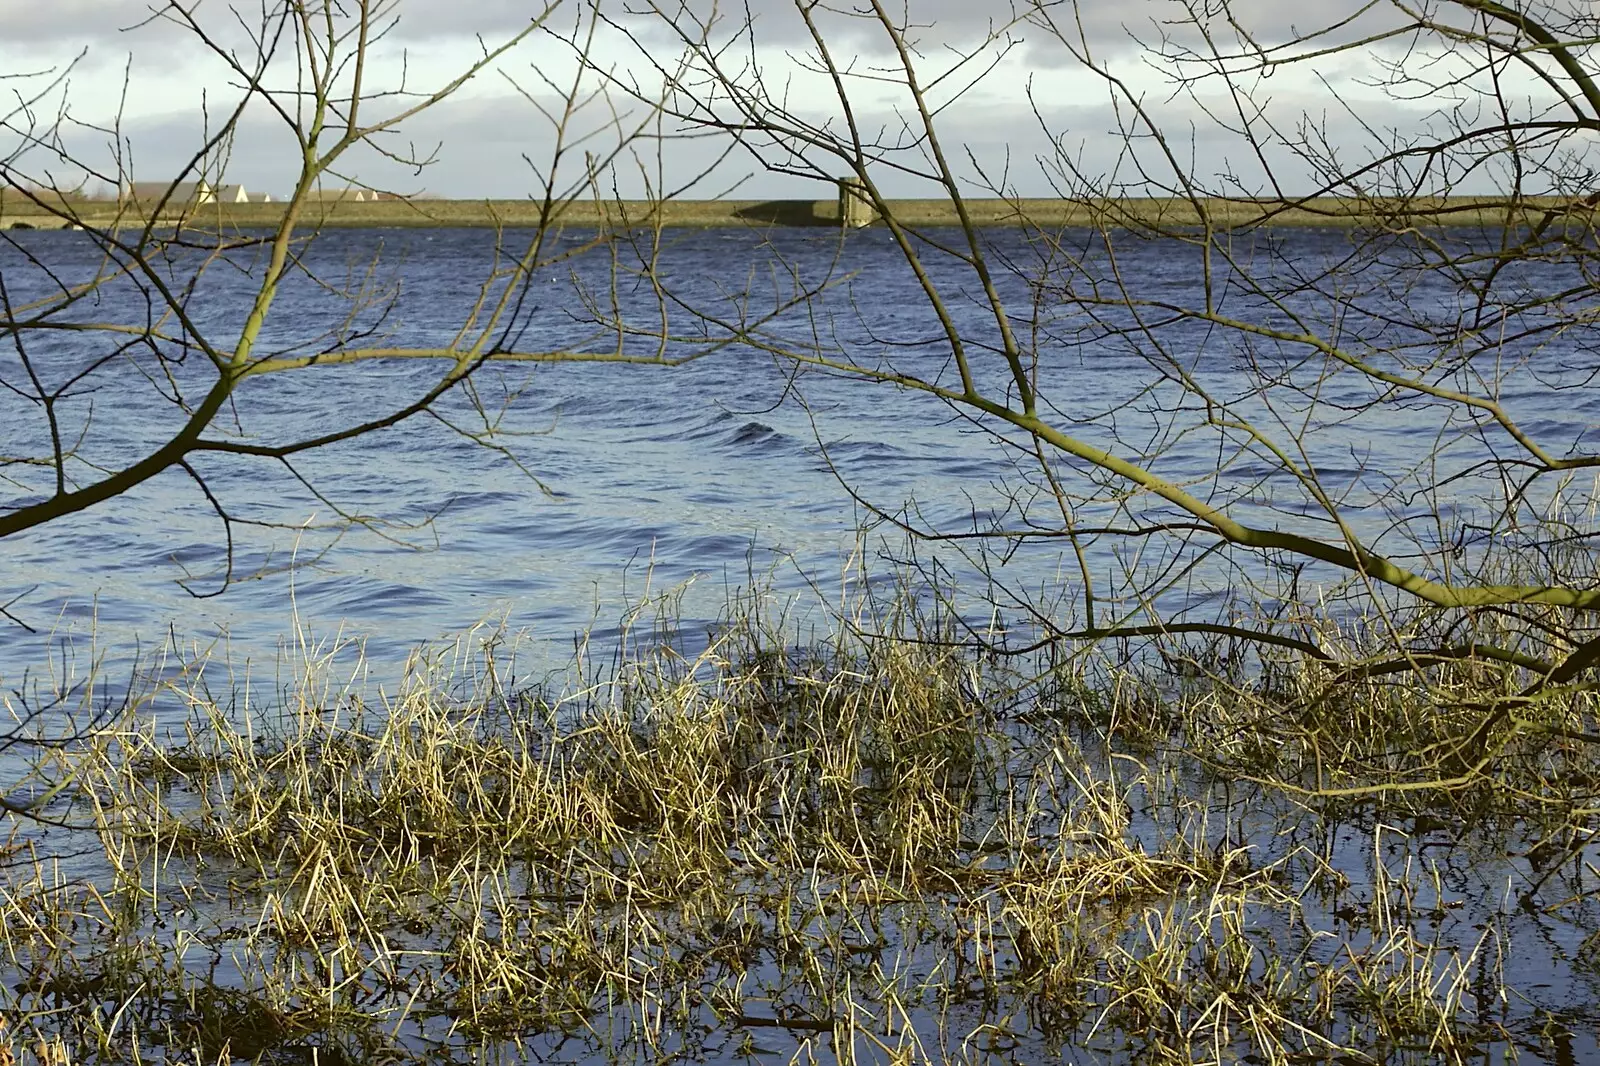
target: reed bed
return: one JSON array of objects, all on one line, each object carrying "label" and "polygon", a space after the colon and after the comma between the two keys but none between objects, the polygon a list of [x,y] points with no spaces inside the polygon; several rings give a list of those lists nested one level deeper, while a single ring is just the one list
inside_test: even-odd
[{"label": "reed bed", "polygon": [[[70,785],[55,809],[98,853],[73,865],[34,849],[13,854],[0,897],[1,1062],[737,1061],[914,1064],[997,1062],[1467,1062],[1492,1047],[1538,1051],[1568,1031],[1516,988],[1506,966],[1519,915],[1555,915],[1574,929],[1596,928],[1587,817],[1545,736],[1482,788],[1416,776],[1440,723],[1400,688],[1346,680],[1334,715],[1324,677],[1296,675],[1320,717],[1269,671],[1236,683],[1217,673],[1180,683],[1103,655],[1012,661],[929,640],[929,623],[908,609],[807,642],[748,603],[691,655],[669,627],[625,643],[617,658],[532,688],[521,685],[501,634],[477,630],[449,648],[420,651],[394,691],[366,692],[341,645],[306,654],[292,680],[261,697],[202,659],[162,683],[136,713],[49,757]],[[188,723],[177,736],[156,728],[176,700]],[[1418,787],[1357,793],[1341,788],[1403,779]]]}]

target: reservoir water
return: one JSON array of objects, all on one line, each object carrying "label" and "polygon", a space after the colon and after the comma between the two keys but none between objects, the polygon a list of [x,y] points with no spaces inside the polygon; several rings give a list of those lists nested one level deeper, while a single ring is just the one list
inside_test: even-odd
[{"label": "reservoir water", "polygon": [[[174,468],[106,504],[7,539],[0,555],[0,601],[20,624],[0,624],[0,680],[11,686],[65,645],[117,665],[166,642],[225,642],[234,662],[270,663],[298,624],[362,636],[381,678],[413,647],[489,619],[526,632],[560,658],[581,630],[603,640],[638,597],[685,585],[684,617],[708,620],[751,575],[782,590],[837,587],[852,558],[904,557],[907,540],[894,523],[872,522],[860,499],[938,531],[1060,529],[1060,513],[1031,460],[935,397],[794,365],[762,349],[782,346],[951,383],[950,345],[914,274],[883,231],[727,230],[669,232],[653,264],[635,249],[582,251],[584,233],[559,238],[574,257],[539,270],[497,340],[516,351],[704,355],[676,368],[598,363],[491,363],[425,414],[356,440],[279,461],[210,453],[193,462],[233,522],[233,578],[227,579],[227,528],[189,473]],[[999,289],[1021,341],[1036,351],[1042,414],[1259,524],[1329,535],[1301,488],[1254,455],[1221,448],[1174,367],[1294,441],[1348,514],[1383,546],[1447,535],[1423,527],[1502,488],[1493,477],[1461,478],[1441,496],[1416,496],[1418,486],[1504,452],[1504,443],[1418,403],[1359,409],[1376,394],[1370,379],[1312,369],[1319,407],[1261,405],[1249,392],[1281,351],[1197,321],[1151,322],[1117,306],[1113,279],[1139,299],[1195,305],[1203,299],[1199,258],[1176,243],[1122,239],[1111,256],[1086,233],[1061,235],[1058,244],[998,231],[990,240]],[[168,394],[192,398],[212,375],[193,335],[232,349],[262,266],[250,252],[210,266],[190,292],[198,252],[163,268],[191,323],[187,333],[149,296],[149,281],[112,280],[52,321],[154,323],[172,338],[164,364],[126,335],[58,330],[23,338],[47,389],[93,367],[56,406],[64,438],[78,443],[67,476],[85,481],[172,434],[184,411]],[[321,235],[284,286],[262,338],[264,349],[309,354],[347,347],[448,345],[466,319],[499,252],[528,235],[474,230],[334,230]],[[213,435],[262,443],[296,441],[401,408],[443,372],[436,361],[311,367],[247,383]],[[1593,389],[1555,390],[1590,373],[1585,335],[1570,331],[1500,346],[1501,402],[1558,455],[1593,442],[1600,413]],[[1357,352],[1428,343],[1413,331],[1377,332],[1391,303],[1428,315],[1460,314],[1460,292],[1426,277],[1398,295],[1379,286],[1346,309],[1301,294],[1273,306],[1245,291],[1223,296],[1218,311],[1257,324],[1333,320]],[[99,255],[83,234],[35,232],[0,250],[0,273],[13,306],[95,276]],[[979,386],[1007,395],[995,318],[971,269],[926,247],[925,264],[969,346]],[[14,347],[0,357],[0,451],[10,457],[48,455],[48,426]],[[1058,540],[997,552],[993,574],[1024,598],[1073,597],[1078,576]],[[1257,239],[1254,268],[1282,282],[1350,253],[1347,234],[1306,230]],[[49,468],[8,464],[0,507],[15,509],[51,489]],[[1125,565],[1113,541],[1090,542],[1091,567],[1109,580]],[[1139,499],[1082,515],[1089,522],[1160,513]],[[955,544],[922,546],[919,554],[972,578]],[[1198,604],[1228,591],[1191,576],[1178,590]],[[1040,276],[1100,299],[1074,305],[1036,281]],[[500,453],[466,439],[492,425]],[[774,315],[804,285],[822,294]],[[1082,490],[1081,470],[1062,467],[1068,488]]]},{"label": "reservoir water", "polygon": [[[578,633],[609,647],[631,605],[671,592],[687,631],[708,625],[751,583],[806,602],[849,600],[864,582],[934,577],[975,624],[1010,625],[1026,603],[1066,623],[1078,609],[1086,572],[1105,611],[1142,586],[1190,618],[1226,618],[1233,601],[1273,595],[1273,568],[1208,552],[1158,497],[1097,488],[1092,469],[1062,462],[1044,479],[1025,439],[919,391],[865,378],[898,372],[955,386],[948,327],[966,344],[977,390],[1016,400],[994,307],[951,232],[929,233],[924,259],[944,320],[887,233],[729,230],[665,233],[662,247],[586,248],[587,234],[563,234],[546,251],[572,253],[537,272],[489,343],[506,352],[661,357],[674,367],[598,360],[489,362],[425,414],[283,461],[206,453],[99,506],[3,539],[0,563],[0,688],[86,673],[94,660],[113,678],[164,645],[213,647],[233,665],[269,674],[300,629],[363,639],[374,681],[389,685],[412,649],[488,621],[529,635],[520,663],[533,673],[566,660]],[[1497,335],[1447,276],[1322,275],[1351,252],[1349,234],[1323,229],[1241,239],[1234,256],[1269,280],[1277,299],[1206,272],[1188,245],[1124,238],[1108,249],[1088,234],[991,233],[987,241],[1009,327],[1029,354],[1040,417],[1255,525],[1327,537],[1337,533],[1294,468],[1307,472],[1367,544],[1426,568],[1459,536],[1459,558],[1522,534],[1505,516],[1507,438],[1481,418],[1386,389],[1284,337],[1318,331],[1383,368],[1435,360],[1431,383],[1483,389],[1557,457],[1594,448],[1600,415],[1588,329],[1519,330],[1548,310],[1500,320]],[[1491,859],[1472,852],[1445,822],[1319,824],[1315,848],[1296,837],[1297,812],[1234,836],[1232,783],[1174,780],[1183,814],[1170,827],[1117,793],[1108,817],[1128,811],[1126,859],[1157,853],[1162,830],[1257,865],[1317,860],[1337,888],[1305,896],[1306,929],[1242,908],[1238,920],[1273,967],[1278,935],[1339,944],[1351,963],[1421,958],[1419,988],[1451,961],[1486,1061],[1596,1062],[1593,844],[1572,846],[1574,898],[1547,915],[1515,904],[1540,871],[1502,840]],[[203,247],[154,265],[151,277],[111,280],[0,351],[0,516],[51,493],[50,423],[38,393],[61,394],[53,410],[78,483],[122,467],[171,436],[213,373],[202,343],[232,349],[259,282],[261,261],[246,251],[208,265]],[[457,341],[502,253],[525,232],[333,229],[303,251],[268,320],[256,356],[333,364],[341,350],[446,347]],[[215,422],[214,438],[260,445],[307,440],[401,410],[444,372],[439,360],[392,359],[282,371],[247,383]],[[196,859],[192,879],[208,902],[151,890],[147,928],[157,945],[184,944],[186,973],[246,989],[256,978],[236,956],[236,869]],[[32,232],[0,248],[0,282],[13,309],[90,280],[102,262],[83,234]],[[1398,899],[1440,938],[1439,955],[1393,947],[1368,922]],[[1585,513],[1594,486],[1535,483],[1514,514]],[[1128,904],[1149,930],[1207,898],[1189,879]],[[905,1024],[939,1041],[958,1020],[975,1035],[995,1024],[988,1001],[949,1016],[915,1003]],[[883,950],[908,937],[906,971],[925,992],[950,953],[939,943],[918,953],[912,925],[888,925]],[[985,889],[952,910],[962,945],[984,907],[1010,915],[1011,900]],[[1520,268],[1510,287],[1554,291],[1574,268],[1558,263]],[[1067,798],[1091,793],[1047,743],[1033,750]],[[99,884],[109,865],[93,844],[59,869]],[[1087,535],[1082,562],[1057,534],[1066,519],[1119,532]],[[229,801],[220,765],[194,771],[195,796]],[[1241,416],[1288,449],[1276,460],[1237,437]],[[520,892],[549,864],[535,854],[509,883]],[[1490,993],[1501,975],[1529,998],[1510,1007]],[[792,1031],[766,1061],[803,1061]],[[1466,352],[1439,342],[1474,315]],[[1433,1061],[1423,1043],[1393,1048],[1397,1061]],[[603,1045],[610,1006],[596,1007],[589,1038]],[[1331,573],[1294,574],[1304,599]],[[1000,1061],[1041,1061],[1041,1048],[1026,1043]],[[952,538],[912,543],[906,525]],[[1095,842],[1052,842],[1066,859]],[[751,1061],[729,1040],[718,1061]],[[158,278],[183,315],[151,295]],[[1207,317],[1171,314],[1209,301]],[[213,924],[191,944],[186,923]],[[15,982],[19,998],[48,990]]]}]

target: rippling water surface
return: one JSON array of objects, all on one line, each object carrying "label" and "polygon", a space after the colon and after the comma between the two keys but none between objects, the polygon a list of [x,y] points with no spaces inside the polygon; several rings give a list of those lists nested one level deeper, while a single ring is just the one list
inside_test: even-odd
[{"label": "rippling water surface", "polygon": [[[195,462],[236,517],[311,527],[304,531],[235,525],[237,580],[221,597],[195,598],[218,587],[225,563],[223,524],[188,475],[170,471],[108,504],[5,541],[0,589],[27,626],[0,625],[0,679],[45,663],[51,639],[89,637],[115,663],[174,634],[181,643],[227,637],[235,660],[270,661],[295,623],[364,635],[374,661],[390,670],[412,646],[494,618],[564,649],[574,633],[594,626],[603,638],[632,597],[693,581],[683,608],[690,619],[714,616],[730,586],[771,570],[779,588],[800,588],[807,574],[835,587],[863,516],[839,481],[890,509],[912,502],[927,521],[951,530],[1018,521],[1004,483],[1017,484],[1017,461],[988,434],[927,397],[815,372],[798,376],[763,351],[735,345],[678,368],[588,364],[487,366],[476,379],[479,398],[493,410],[512,395],[499,428],[527,472],[428,416],[299,458],[295,468],[326,496],[320,500],[276,462],[204,455]],[[728,319],[758,313],[793,282],[839,281],[824,298],[766,325],[768,337],[841,349],[949,380],[948,346],[913,276],[885,233],[709,231],[671,235],[655,278]],[[325,279],[359,284],[376,256],[399,284],[388,311],[359,314],[348,324],[397,345],[448,343],[477,294],[496,240],[486,231],[331,231],[307,257]],[[1205,441],[1173,437],[1157,402],[1163,386],[1135,344],[1059,318],[1047,295],[1037,307],[1046,326],[1044,381],[1058,421],[1118,406],[1122,438],[1165,450],[1157,471],[1204,485],[1218,452]],[[398,405],[433,378],[437,365],[410,363],[305,370],[250,384],[238,413],[251,430],[293,440]],[[591,253],[537,277],[515,343],[526,349],[603,351],[618,345],[591,321],[615,307],[643,328],[657,320],[652,278]],[[1321,475],[1358,498],[1401,500],[1392,479],[1437,443],[1445,426],[1399,410],[1317,430]],[[152,369],[130,350],[114,380],[63,407],[68,424],[89,425],[85,457],[113,466],[172,431],[174,412],[141,376]],[[281,295],[263,343],[312,349],[349,311],[344,299],[297,276]],[[1128,241],[1118,267],[1145,292],[1195,300],[1199,276],[1194,257],[1172,246]],[[1504,399],[1548,438],[1581,444],[1597,421],[1591,401],[1549,403],[1546,384],[1529,377]],[[249,274],[214,267],[188,304],[196,323],[231,344],[255,286]],[[1216,389],[1238,388],[1236,345],[1193,326],[1162,335]],[[938,257],[930,261],[962,330],[978,344],[995,337],[996,325],[972,278]],[[79,234],[28,234],[26,249],[68,282],[93,268],[93,249]],[[1249,463],[1234,463],[1211,491],[1243,508],[1275,507],[1266,522],[1294,525],[1297,502],[1263,495]],[[37,453],[44,425],[37,406],[11,392],[0,398],[0,447]],[[1023,588],[1063,587],[1061,552],[1047,543],[1016,555],[1000,573]],[[37,364],[63,377],[107,344],[64,333],[31,341]],[[42,274],[13,249],[0,255],[12,301],[48,290]],[[1284,236],[1290,260],[1338,254],[1342,235],[1310,231]],[[132,292],[114,285],[79,318],[128,317]],[[1023,278],[1000,279],[1013,311],[1025,319],[1036,307]],[[334,519],[333,505],[375,521],[334,538],[316,526]],[[471,398],[456,391],[439,408],[461,428],[473,425]],[[997,236],[1003,254],[1019,262],[1035,253],[1021,236]],[[29,474],[0,490],[20,501],[43,486]],[[1331,382],[1328,398],[1361,400],[1364,383]],[[980,375],[1003,388],[999,359],[979,353]],[[868,549],[898,551],[899,533],[881,526]],[[681,338],[699,327],[672,307],[669,326]],[[1570,346],[1542,356],[1554,368],[1582,354]],[[1447,305],[1451,294],[1413,291],[1407,299]],[[632,353],[652,350],[646,335],[622,342]],[[1423,500],[1410,517],[1432,514]]]},{"label": "rippling water surface", "polygon": [[[236,522],[234,576],[227,585],[224,523],[190,476],[173,470],[104,505],[3,541],[0,595],[19,622],[0,625],[0,684],[96,649],[117,667],[160,644],[223,641],[232,661],[269,669],[297,625],[363,636],[378,679],[393,677],[410,649],[490,619],[527,631],[555,664],[581,631],[612,641],[627,605],[650,593],[683,588],[682,615],[693,624],[715,618],[731,592],[753,579],[785,590],[834,589],[864,544],[871,571],[891,577],[905,540],[891,523],[860,533],[867,516],[849,492],[948,532],[1050,524],[1052,505],[1026,463],[981,427],[927,397],[843,376],[803,373],[752,345],[733,345],[676,368],[595,363],[491,364],[427,416],[298,458],[293,471],[269,460],[203,455],[194,462]],[[763,336],[951,381],[948,344],[913,275],[885,233],[713,232],[674,234],[653,276],[587,253],[535,279],[513,343],[523,350],[650,353],[658,283],[729,321],[747,321],[800,284],[836,281],[823,297],[762,324]],[[1195,420],[1175,384],[1152,368],[1152,338],[1120,333],[1114,308],[1091,321],[1027,286],[1025,272],[999,279],[1019,331],[1040,341],[1042,394],[1056,423],[1150,461],[1158,473],[1258,523],[1326,535],[1314,509],[1249,456],[1219,453],[1215,439],[1174,429]],[[480,291],[496,241],[487,231],[331,231],[306,260],[323,278],[360,285],[375,258],[399,286],[352,318],[342,297],[297,275],[285,288],[262,343],[318,352],[337,329],[395,346],[448,344]],[[1465,515],[1493,488],[1464,477],[1440,500],[1411,491],[1484,457],[1470,429],[1421,407],[1362,408],[1373,395],[1368,381],[1349,374],[1322,384],[1327,410],[1299,424],[1306,459],[1378,544],[1427,539],[1437,510]],[[311,368],[251,384],[219,422],[291,441],[401,406],[439,373],[437,364],[409,362]],[[62,404],[69,438],[83,432],[83,459],[114,469],[169,435],[181,413],[160,396],[168,383],[137,348],[117,357],[100,388]],[[1565,334],[1499,357],[1530,360],[1500,399],[1558,454],[1595,443],[1595,390],[1552,391],[1586,378],[1595,362],[1584,335]],[[1262,417],[1304,418],[1251,397],[1236,341],[1190,323],[1161,331],[1168,355],[1200,385]],[[50,291],[41,263],[69,284],[93,272],[94,250],[81,235],[37,233],[0,254],[0,275],[13,304]],[[981,349],[999,329],[972,276],[938,257],[928,260],[960,330],[973,343],[981,384],[1005,393],[1004,366]],[[1116,267],[1141,294],[1198,301],[1200,270],[1179,246],[1127,241]],[[223,265],[211,271],[186,305],[196,326],[232,343],[254,288],[253,277]],[[1041,597],[1071,593],[1076,571],[1048,540],[996,561],[997,579]],[[105,336],[66,333],[29,336],[32,361],[57,384],[109,352]],[[11,391],[0,395],[0,453],[38,454],[46,425],[36,404]],[[1279,236],[1282,263],[1311,263],[1341,254],[1343,234],[1307,231]],[[77,318],[137,318],[138,295],[113,284]],[[8,467],[0,498],[16,505],[50,489],[37,469]],[[984,589],[950,544],[918,550],[941,561],[978,604]],[[669,355],[693,351],[697,320],[668,303]],[[517,461],[468,441],[456,430],[482,427],[480,403]],[[1402,294],[1410,307],[1449,314],[1455,295],[1423,285]],[[1500,869],[1447,887],[1490,909]],[[1557,970],[1551,1002],[1589,1006],[1587,989],[1565,968]],[[1043,253],[1018,234],[994,237],[1000,259],[1023,263]],[[1545,966],[1514,951],[1499,963],[1537,987]],[[615,312],[646,332],[617,340],[594,322]],[[1108,574],[1127,561],[1103,543],[1091,551],[1090,567]],[[1239,299],[1228,312],[1267,323],[1284,313]],[[1191,598],[1227,595],[1201,574],[1178,591]],[[207,378],[198,352],[173,380],[188,387]],[[335,535],[335,507],[363,520]],[[1552,1061],[1574,1061],[1571,1033]]]}]

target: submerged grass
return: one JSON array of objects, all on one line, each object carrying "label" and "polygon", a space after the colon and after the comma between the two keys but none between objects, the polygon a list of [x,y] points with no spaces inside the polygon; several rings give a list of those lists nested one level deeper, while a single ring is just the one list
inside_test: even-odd
[{"label": "submerged grass", "polygon": [[[301,674],[263,708],[230,682],[214,694],[204,661],[160,693],[184,701],[189,723],[178,739],[133,716],[62,758],[104,860],[71,868],[44,859],[10,867],[0,902],[6,1061],[368,1062],[517,1060],[949,1063],[1033,1061],[1045,1054],[1095,1062],[1479,1062],[1486,1046],[1537,1051],[1553,1023],[1507,979],[1508,896],[1536,897],[1584,928],[1593,887],[1581,804],[1555,804],[1547,751],[1478,794],[1452,786],[1328,796],[1255,786],[1250,777],[1328,783],[1384,779],[1439,728],[1397,689],[1342,685],[1340,714],[1315,717],[1263,683],[1172,686],[1106,660],[1014,664],[929,641],[913,611],[874,621],[891,636],[863,640],[854,626],[805,644],[751,608],[690,657],[672,639],[626,646],[613,663],[534,690],[517,687],[499,634],[475,633],[448,650],[418,653],[397,690],[375,696],[333,678],[338,649],[306,659]],[[1572,830],[1541,867],[1510,855],[1519,841],[1556,839],[1552,825]],[[1441,842],[1421,811],[1453,832]]]}]

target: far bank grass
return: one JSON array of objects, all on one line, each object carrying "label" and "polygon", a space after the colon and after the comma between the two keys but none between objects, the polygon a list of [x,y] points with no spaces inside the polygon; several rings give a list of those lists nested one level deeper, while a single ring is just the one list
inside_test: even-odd
[{"label": "far bank grass", "polygon": [[[1443,225],[1482,226],[1532,223],[1548,211],[1578,211],[1587,217],[1594,209],[1553,197],[1526,198],[1514,204],[1493,198],[1459,197],[1387,201],[1327,197],[1301,201],[1208,199],[1197,205],[1179,198],[1135,198],[1110,200],[1020,199],[971,199],[964,203],[970,221],[981,227],[1030,226],[1048,228],[1104,226],[1129,229],[1213,227],[1231,229],[1259,226],[1346,228],[1365,224],[1396,228]],[[840,217],[836,199],[817,200],[767,200],[581,201],[561,206],[554,217],[563,224],[588,227],[661,225],[668,228],[795,227],[839,227]],[[543,206],[531,200],[395,200],[372,203],[337,202],[308,204],[301,213],[307,227],[527,227],[541,224]],[[112,204],[87,201],[65,204],[58,214],[31,202],[0,203],[0,227],[61,228],[70,217],[92,226],[140,226],[149,221],[145,213],[130,209],[119,214]],[[283,203],[210,205],[161,211],[157,221],[166,226],[178,221],[202,228],[245,229],[270,228],[282,221]],[[908,227],[957,226],[961,221],[954,204],[946,199],[902,199],[888,201],[893,216]]]}]

